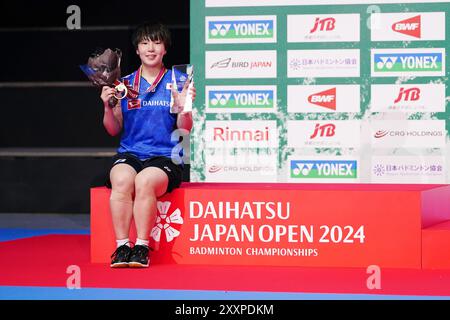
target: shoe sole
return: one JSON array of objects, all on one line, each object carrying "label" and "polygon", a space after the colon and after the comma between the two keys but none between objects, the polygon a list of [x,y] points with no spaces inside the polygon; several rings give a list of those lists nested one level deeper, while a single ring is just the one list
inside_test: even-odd
[{"label": "shoe sole", "polygon": [[131,268],[146,268],[150,265],[148,264],[142,264],[138,262],[131,262],[127,265]]},{"label": "shoe sole", "polygon": [[113,268],[125,268],[129,267],[129,264],[126,262],[121,262],[123,263],[119,263],[111,264],[110,267]]}]

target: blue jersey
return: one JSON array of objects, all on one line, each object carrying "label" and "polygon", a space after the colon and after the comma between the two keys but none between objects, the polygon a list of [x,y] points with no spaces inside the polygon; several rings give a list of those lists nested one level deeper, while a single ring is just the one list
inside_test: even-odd
[{"label": "blue jersey", "polygon": [[[172,151],[178,141],[171,141],[172,132],[176,129],[177,114],[170,114],[171,86],[171,75],[172,71],[168,70],[153,91],[147,92],[145,91],[152,86],[142,76],[140,79],[139,95],[137,99],[124,98],[121,102],[121,107],[123,118],[123,130],[120,143],[118,150],[119,153],[130,153],[142,160],[148,159],[155,156],[165,156],[171,158]],[[137,71],[121,79],[131,86],[134,84]]]}]

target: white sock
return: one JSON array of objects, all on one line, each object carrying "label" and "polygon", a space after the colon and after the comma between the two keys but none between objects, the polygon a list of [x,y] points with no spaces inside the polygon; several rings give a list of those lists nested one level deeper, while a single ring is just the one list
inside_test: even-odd
[{"label": "white sock", "polygon": [[136,245],[140,245],[147,246],[148,248],[149,244],[149,240],[144,240],[137,238],[136,241]]},{"label": "white sock", "polygon": [[117,247],[119,247],[126,244],[126,245],[130,247],[129,238],[125,238],[127,239],[117,240],[116,239]]}]

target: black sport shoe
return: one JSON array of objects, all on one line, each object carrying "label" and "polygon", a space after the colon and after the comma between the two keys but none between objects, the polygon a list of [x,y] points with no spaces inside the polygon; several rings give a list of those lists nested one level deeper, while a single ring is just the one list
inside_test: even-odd
[{"label": "black sport shoe", "polygon": [[148,247],[144,245],[135,245],[131,251],[131,253],[129,261],[129,267],[136,268],[148,267],[149,265],[149,247]]},{"label": "black sport shoe", "polygon": [[109,265],[113,268],[123,268],[128,267],[129,261],[129,257],[130,259],[132,249],[126,244],[125,245],[119,246],[112,255],[111,258],[112,258],[111,265]]}]

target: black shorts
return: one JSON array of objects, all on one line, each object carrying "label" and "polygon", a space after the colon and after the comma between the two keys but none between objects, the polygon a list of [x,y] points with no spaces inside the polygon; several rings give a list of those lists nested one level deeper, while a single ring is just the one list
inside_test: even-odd
[{"label": "black shorts", "polygon": [[[162,170],[167,174],[168,178],[168,184],[166,192],[170,192],[174,189],[180,186],[182,179],[182,173],[183,169],[182,165],[177,165],[169,158],[162,156],[157,156],[150,158],[146,160],[141,160],[133,154],[127,153],[119,153],[112,157],[112,163],[111,168],[119,164],[123,163],[129,165],[134,168],[137,173],[148,167],[156,167]],[[108,179],[106,186],[111,189],[111,183]]]}]

